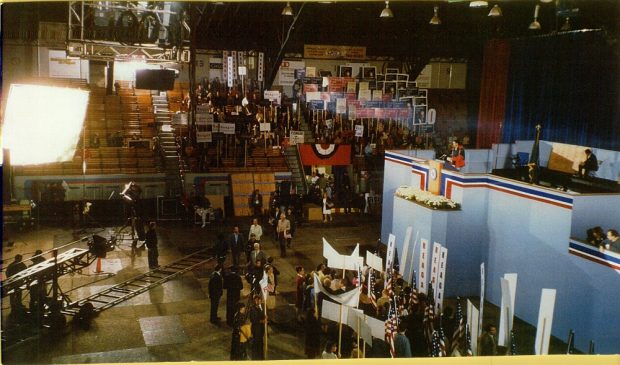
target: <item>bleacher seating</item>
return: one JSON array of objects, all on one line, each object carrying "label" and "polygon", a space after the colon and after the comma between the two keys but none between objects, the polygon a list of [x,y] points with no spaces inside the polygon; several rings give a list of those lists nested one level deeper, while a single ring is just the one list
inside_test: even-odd
[{"label": "bleacher seating", "polygon": [[[118,95],[106,95],[106,88],[91,87],[88,107],[82,137],[78,143],[76,152],[72,161],[33,166],[15,167],[15,175],[79,175],[83,173],[82,158],[86,157],[86,174],[121,174],[157,173],[156,158],[152,148],[128,147],[127,141],[131,139],[152,140],[157,134],[150,91],[134,90],[129,82],[119,81]],[[91,141],[96,134],[99,138],[99,147],[91,146]],[[45,84],[56,85],[51,81]],[[117,136],[122,140],[114,141]],[[59,81],[64,85],[67,81]]]}]

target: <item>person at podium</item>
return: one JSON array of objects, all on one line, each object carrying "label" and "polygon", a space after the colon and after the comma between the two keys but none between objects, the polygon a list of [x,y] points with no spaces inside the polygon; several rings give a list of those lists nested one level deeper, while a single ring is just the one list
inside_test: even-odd
[{"label": "person at podium", "polygon": [[458,170],[465,166],[465,151],[463,145],[459,141],[455,139],[452,143],[452,148],[449,155],[446,160],[448,162],[455,168]]},{"label": "person at podium", "polygon": [[594,155],[590,149],[586,149],[584,152],[586,156],[586,160],[579,165],[579,176],[583,178],[590,177],[594,177],[594,173],[598,170],[598,161],[596,155]]}]

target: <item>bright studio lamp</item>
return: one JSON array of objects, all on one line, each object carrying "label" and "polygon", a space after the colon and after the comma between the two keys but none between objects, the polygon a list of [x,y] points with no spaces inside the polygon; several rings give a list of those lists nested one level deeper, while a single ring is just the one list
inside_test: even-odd
[{"label": "bright studio lamp", "polygon": [[2,138],[3,148],[10,149],[12,165],[31,165],[72,160],[84,121],[88,102],[89,92],[84,90],[36,85],[12,84],[10,88],[6,108]]},{"label": "bright studio lamp", "polygon": [[380,18],[393,18],[394,16],[393,12],[392,11],[389,7],[389,1],[387,0],[385,2],[385,7],[380,14]]}]

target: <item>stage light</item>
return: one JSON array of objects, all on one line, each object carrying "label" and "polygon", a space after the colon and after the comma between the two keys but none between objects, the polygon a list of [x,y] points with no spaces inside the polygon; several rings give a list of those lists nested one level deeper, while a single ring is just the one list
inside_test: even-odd
[{"label": "stage light", "polygon": [[389,7],[389,1],[387,0],[385,2],[385,7],[380,14],[380,18],[393,18],[394,16],[393,12],[392,11]]},{"label": "stage light", "polygon": [[89,92],[84,90],[36,85],[12,84],[10,88],[6,108],[2,138],[3,148],[10,149],[12,165],[27,165],[66,161],[72,160],[79,139],[87,108]]},{"label": "stage light", "polygon": [[293,14],[293,9],[290,4],[290,2],[287,2],[286,6],[283,9],[281,15],[286,16],[292,16]]},{"label": "stage light", "polygon": [[532,30],[540,30],[541,28],[541,26],[539,22],[538,23],[538,18],[540,6],[538,3],[535,7],[534,17],[533,22],[529,25],[529,29]]},{"label": "stage light", "polygon": [[496,3],[490,11],[488,15],[490,17],[496,18],[497,17],[501,17],[502,15],[502,11],[500,7]]},{"label": "stage light", "polygon": [[434,14],[430,21],[429,20],[429,24],[434,25],[439,25],[441,24],[441,20],[438,15],[438,11],[439,7],[438,6],[434,6]]},{"label": "stage light", "polygon": [[471,1],[469,5],[470,8],[487,8],[488,6],[488,2],[486,1]]}]

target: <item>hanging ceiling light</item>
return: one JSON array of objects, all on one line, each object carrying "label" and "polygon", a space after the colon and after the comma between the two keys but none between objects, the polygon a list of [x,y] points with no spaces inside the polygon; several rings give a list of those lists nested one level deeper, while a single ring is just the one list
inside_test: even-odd
[{"label": "hanging ceiling light", "polygon": [[487,8],[488,6],[488,2],[486,1],[471,1],[469,5],[470,8]]},{"label": "hanging ceiling light", "polygon": [[389,1],[387,0],[385,2],[386,6],[382,11],[380,15],[380,18],[393,18],[394,16],[394,15],[392,11],[389,7]]},{"label": "hanging ceiling light", "polygon": [[490,17],[501,17],[502,15],[502,11],[500,7],[496,3],[490,11],[488,15]]},{"label": "hanging ceiling light", "polygon": [[286,6],[283,9],[281,15],[286,16],[292,16],[293,14],[293,9],[290,4],[290,2],[287,2]]},{"label": "hanging ceiling light", "polygon": [[430,21],[429,20],[429,24],[434,25],[439,25],[442,23],[441,20],[438,15],[438,11],[439,7],[438,6],[434,6],[434,14]]},{"label": "hanging ceiling light", "polygon": [[560,31],[569,31],[571,30],[570,17],[566,17],[564,23],[560,29]]},{"label": "hanging ceiling light", "polygon": [[540,6],[538,3],[535,7],[534,16],[533,22],[530,24],[528,28],[531,30],[540,30],[541,28],[541,26],[539,22],[538,23],[538,18]]}]

